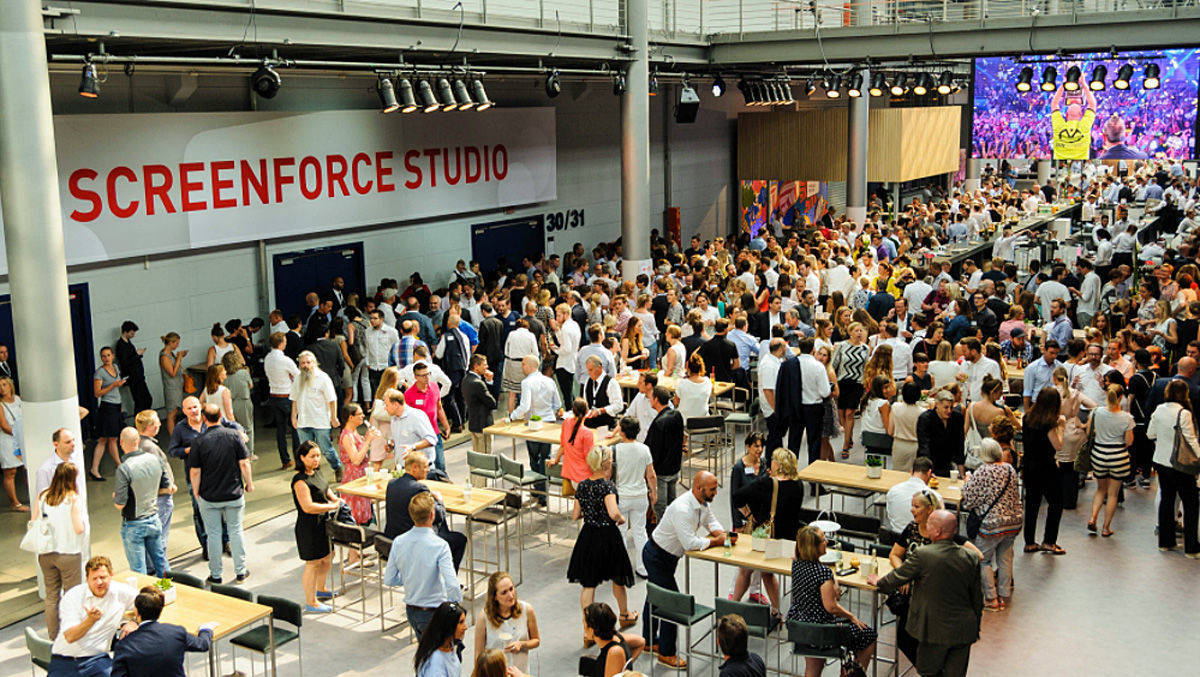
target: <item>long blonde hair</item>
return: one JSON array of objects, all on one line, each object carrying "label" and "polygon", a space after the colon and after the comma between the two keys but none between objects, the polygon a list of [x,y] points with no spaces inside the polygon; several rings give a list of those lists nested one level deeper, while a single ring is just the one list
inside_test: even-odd
[{"label": "long blonde hair", "polygon": [[374,395],[374,399],[384,401],[386,392],[390,389],[396,388],[399,381],[399,375],[400,371],[398,367],[390,366],[385,369],[381,375],[379,385],[376,390]]},{"label": "long blonde hair", "polygon": [[41,493],[47,505],[56,506],[72,494],[77,492],[76,482],[78,470],[74,463],[68,461],[60,464],[56,467],[49,487]]}]

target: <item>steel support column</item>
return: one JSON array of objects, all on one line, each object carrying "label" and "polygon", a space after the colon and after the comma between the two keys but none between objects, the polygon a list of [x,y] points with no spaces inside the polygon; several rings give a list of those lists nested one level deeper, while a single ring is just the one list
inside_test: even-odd
[{"label": "steel support column", "polygon": [[979,190],[981,186],[981,164],[980,159],[969,157],[966,160],[965,173],[964,190],[968,192],[973,192]]},{"label": "steel support column", "polygon": [[856,229],[861,230],[865,222],[867,201],[867,165],[869,122],[869,91],[870,75],[869,70],[863,69],[861,73],[864,83],[860,97],[848,97],[847,139],[846,204],[846,217],[854,222]]},{"label": "steel support column", "polygon": [[629,66],[626,91],[621,98],[621,221],[623,256],[622,275],[629,281],[651,267],[649,238],[650,232],[649,178],[650,160],[649,145],[649,65],[647,15],[647,0],[628,0],[625,7],[625,28],[630,37],[630,46],[633,59]]}]

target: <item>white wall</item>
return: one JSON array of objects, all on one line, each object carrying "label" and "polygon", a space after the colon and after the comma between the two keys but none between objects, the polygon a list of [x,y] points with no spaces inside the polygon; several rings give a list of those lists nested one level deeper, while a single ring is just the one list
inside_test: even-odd
[{"label": "white wall", "polygon": [[[273,290],[269,264],[274,254],[353,242],[364,243],[366,285],[370,292],[381,277],[407,278],[414,270],[440,285],[458,258],[470,258],[470,225],[542,213],[585,209],[585,227],[556,232],[555,250],[560,252],[581,241],[589,251],[596,242],[616,239],[620,234],[620,103],[604,82],[565,81],[561,96],[548,101],[538,80],[488,83],[488,95],[501,106],[553,105],[557,108],[558,200],[507,211],[500,210],[407,224],[401,222],[355,230],[315,233],[308,237],[266,242],[268,290]],[[226,249],[155,257],[70,270],[70,283],[88,282],[95,348],[114,342],[121,322],[132,318],[142,329],[134,343],[147,349],[147,379],[157,402],[161,402],[161,387],[156,355],[161,346],[157,337],[171,330],[181,334],[183,347],[192,350],[184,364],[200,361],[209,344],[210,325],[236,317],[245,320],[264,314],[259,306],[259,261],[257,244],[235,244]],[[76,72],[52,75],[55,114],[247,110],[251,108],[301,110],[375,108],[378,104],[370,78],[306,77],[283,72],[284,86],[273,101],[249,96],[245,78],[200,74],[194,95],[175,106],[169,104],[179,76],[136,73],[132,79],[113,68],[97,101],[78,98]],[[683,237],[699,231],[709,237],[728,230],[732,218],[730,200],[736,198],[733,182],[736,94],[714,101],[708,91],[702,91],[702,110],[694,125],[670,124],[672,202],[681,208]],[[662,95],[651,100],[651,228],[662,228],[664,108],[673,104]],[[486,122],[486,113],[463,113],[463,123]],[[328,281],[313,280],[315,289]],[[5,279],[0,294],[9,291]]]}]

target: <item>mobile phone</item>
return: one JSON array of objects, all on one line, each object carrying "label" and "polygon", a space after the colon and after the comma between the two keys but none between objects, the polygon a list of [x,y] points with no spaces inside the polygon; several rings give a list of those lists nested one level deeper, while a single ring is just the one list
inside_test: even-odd
[{"label": "mobile phone", "polygon": [[853,574],[859,570],[859,567],[846,567],[848,568],[834,570],[838,576],[848,576]]}]

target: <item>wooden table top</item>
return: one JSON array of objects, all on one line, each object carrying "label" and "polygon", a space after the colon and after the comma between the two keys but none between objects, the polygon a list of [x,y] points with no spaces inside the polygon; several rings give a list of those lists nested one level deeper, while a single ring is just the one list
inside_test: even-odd
[{"label": "wooden table top", "polygon": [[[557,445],[560,444],[562,423],[544,422],[541,430],[531,430],[524,421],[515,421],[494,424],[485,428],[483,433],[503,437],[508,437]],[[614,444],[618,441],[613,433],[595,437],[594,443],[603,446],[608,446]]]},{"label": "wooden table top", "polygon": [[[878,493],[886,493],[890,488],[907,480],[912,474],[896,470],[884,469],[880,478],[874,479],[866,477],[866,466],[860,465],[817,460],[800,471],[798,476],[801,480],[844,487],[869,490]],[[937,478],[939,486],[933,487],[947,502],[960,503],[962,481],[952,481],[947,478]]]},{"label": "wooden table top", "polygon": [[[172,586],[178,592],[176,601],[165,606],[159,621],[183,626],[189,633],[196,634],[200,625],[211,622],[219,624],[213,629],[214,640],[218,640],[270,616],[272,612],[271,607],[177,583]],[[124,582],[131,576],[137,576],[139,588],[155,584],[158,579],[152,576],[127,571],[113,576],[113,580]]]},{"label": "wooden table top", "polygon": [[[622,374],[618,376],[617,381],[622,388],[636,388],[638,383],[639,377],[638,372],[630,374]],[[725,395],[734,388],[734,384],[729,382],[715,382],[713,391],[715,396]],[[658,384],[673,390],[677,387],[678,379],[665,376],[660,373],[658,376]]]},{"label": "wooden table top", "polygon": [[[793,559],[790,550],[788,556],[768,559],[763,552],[753,551],[750,537],[743,535],[733,547],[731,557],[725,557],[723,547],[715,547],[700,551],[689,551],[684,554],[694,560],[707,561],[787,576],[791,576]],[[840,585],[866,590],[874,590],[874,586],[868,584],[860,569],[847,576],[837,576],[835,567],[835,579]],[[882,576],[893,570],[888,558],[881,558],[861,553],[846,553],[847,556],[859,558],[860,562],[869,559],[875,560],[876,573]]]},{"label": "wooden table top", "polygon": [[[454,514],[470,516],[504,500],[505,493],[494,489],[472,488],[470,501],[463,500],[463,486],[438,481],[425,480],[421,482],[434,491],[440,493],[446,510]],[[386,486],[390,479],[369,481],[365,476],[333,488],[334,490],[347,495],[368,498],[375,501],[386,501]]]}]

